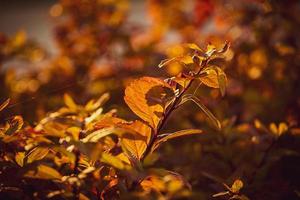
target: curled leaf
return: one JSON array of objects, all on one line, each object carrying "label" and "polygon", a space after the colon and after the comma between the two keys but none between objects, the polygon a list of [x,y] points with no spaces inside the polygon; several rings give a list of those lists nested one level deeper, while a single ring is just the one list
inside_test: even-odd
[{"label": "curled leaf", "polygon": [[14,116],[12,120],[9,123],[9,127],[6,131],[5,134],[7,135],[11,135],[16,132],[20,130],[22,128],[24,121],[23,123],[23,118],[20,116]]}]

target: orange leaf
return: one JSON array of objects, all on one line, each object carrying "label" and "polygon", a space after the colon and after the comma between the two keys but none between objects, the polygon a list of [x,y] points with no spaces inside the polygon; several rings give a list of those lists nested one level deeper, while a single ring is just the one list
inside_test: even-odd
[{"label": "orange leaf", "polygon": [[145,77],[135,80],[126,88],[124,100],[133,112],[145,121],[149,123],[150,126],[156,129],[162,117],[164,110],[164,106],[170,98],[173,98],[174,92],[169,84],[160,79],[151,77]]},{"label": "orange leaf", "polygon": [[142,157],[150,141],[151,135],[151,128],[147,125],[140,121],[135,121],[132,123],[124,124],[120,124],[120,128],[126,132],[122,135],[121,143],[123,148],[130,154],[134,156],[138,159],[140,160]]}]

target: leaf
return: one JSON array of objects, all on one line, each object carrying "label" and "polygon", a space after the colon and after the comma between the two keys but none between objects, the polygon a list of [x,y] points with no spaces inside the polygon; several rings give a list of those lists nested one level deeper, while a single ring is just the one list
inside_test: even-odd
[{"label": "leaf", "polygon": [[222,95],[225,93],[226,83],[227,85],[227,79],[226,75],[223,70],[218,67],[214,66],[209,66],[199,75],[199,79],[200,79],[202,83],[209,87],[216,88],[220,88]]},{"label": "leaf", "polygon": [[110,97],[109,93],[104,93],[97,101],[93,100],[90,101],[86,104],[85,109],[89,111],[95,110],[96,109],[103,105],[104,103],[108,101]]},{"label": "leaf", "polygon": [[278,127],[278,134],[280,135],[288,130],[288,127],[286,123],[282,122],[281,122]]},{"label": "leaf", "polygon": [[152,152],[159,147],[162,143],[174,138],[175,138],[187,135],[198,134],[203,133],[202,130],[196,129],[189,129],[185,130],[182,130],[169,134],[158,135],[160,136],[160,139],[156,140],[153,146],[152,151]]},{"label": "leaf", "polygon": [[185,95],[183,96],[181,101],[179,105],[180,105],[190,100],[194,102],[206,115],[211,123],[217,130],[221,130],[221,123],[219,121],[208,109],[200,100],[200,99],[194,96],[189,94],[190,95]]},{"label": "leaf", "polygon": [[133,81],[130,85],[126,87],[124,100],[131,110],[142,119],[147,122],[152,128],[156,129],[162,117],[164,110],[164,105],[174,96],[174,92],[169,84],[160,79],[151,77],[144,77]]},{"label": "leaf", "polygon": [[218,70],[218,82],[221,94],[223,97],[225,94],[225,93],[227,81],[225,73],[220,73]]},{"label": "leaf", "polygon": [[133,123],[129,124],[122,124],[121,127],[125,132],[121,137],[121,142],[122,146],[125,150],[125,152],[127,151],[139,160],[141,159],[149,143],[152,136],[151,129],[151,128],[142,122],[140,121],[134,121]]},{"label": "leaf", "polygon": [[240,190],[241,189],[243,188],[243,183],[240,179],[236,179],[238,180],[235,180],[231,187],[231,192],[236,193],[238,193]]},{"label": "leaf", "polygon": [[37,160],[41,160],[42,159],[48,154],[49,150],[48,148],[37,147],[33,149],[26,155],[26,163],[31,163]]},{"label": "leaf", "polygon": [[110,154],[104,152],[103,154],[102,152],[101,161],[102,162],[108,164],[116,168],[121,170],[125,168],[125,166],[121,159],[118,158]]},{"label": "leaf", "polygon": [[115,127],[108,127],[106,128],[105,128],[98,130],[95,131],[86,136],[85,138],[81,139],[81,141],[85,143],[90,142],[96,142],[100,139],[108,135],[112,134],[115,129],[113,128]]},{"label": "leaf", "polygon": [[9,105],[10,99],[7,99],[7,100],[3,102],[0,106],[0,113],[6,106],[7,108],[8,103]]},{"label": "leaf", "polygon": [[30,178],[42,179],[55,180],[60,180],[62,177],[60,173],[58,171],[51,167],[44,165],[38,165],[36,169],[28,171],[24,176]]},{"label": "leaf", "polygon": [[181,55],[183,56],[178,56],[173,58],[162,60],[158,66],[160,68],[161,68],[174,62],[179,62],[177,63],[188,65],[188,64],[192,64],[193,62],[193,60],[191,56],[187,55]]},{"label": "leaf", "polygon": [[22,128],[24,121],[23,123],[23,118],[20,116],[14,116],[12,120],[9,123],[9,127],[6,131],[5,134],[7,135],[11,135],[16,132],[20,130]]},{"label": "leaf", "polygon": [[25,152],[17,152],[15,156],[15,160],[18,165],[22,167],[23,167],[24,164]]},{"label": "leaf", "polygon": [[66,106],[73,110],[76,110],[77,106],[73,99],[70,95],[66,94],[64,94],[64,102]]},{"label": "leaf", "polygon": [[189,43],[185,44],[186,47],[190,49],[195,50],[202,52],[204,51],[199,47],[199,46],[194,43]]}]

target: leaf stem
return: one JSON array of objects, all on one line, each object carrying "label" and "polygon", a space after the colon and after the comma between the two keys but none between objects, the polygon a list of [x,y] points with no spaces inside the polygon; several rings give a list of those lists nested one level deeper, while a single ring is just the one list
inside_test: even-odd
[{"label": "leaf stem", "polygon": [[[179,104],[182,97],[191,86],[195,79],[191,79],[193,80],[190,80],[187,86],[183,88],[179,95],[177,96],[173,102],[166,110],[166,112],[164,112],[163,116],[159,124],[155,133],[152,137],[149,144],[148,145],[143,156],[142,160],[150,153],[151,153],[152,146],[153,146],[155,142],[167,120],[170,116],[173,111],[177,108],[178,102]],[[200,65],[199,63],[198,65],[199,67],[199,71],[194,75],[199,75],[205,67],[207,64],[207,59],[203,60]]]}]

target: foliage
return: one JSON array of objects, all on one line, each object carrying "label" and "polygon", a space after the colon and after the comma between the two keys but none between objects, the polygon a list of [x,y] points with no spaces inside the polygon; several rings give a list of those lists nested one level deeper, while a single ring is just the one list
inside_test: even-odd
[{"label": "foliage", "polygon": [[[300,163],[299,134],[299,93],[299,32],[299,2],[295,0],[279,1],[268,0],[264,1],[252,0],[231,1],[223,0],[153,0],[141,1],[119,0],[60,0],[49,9],[54,25],[54,38],[58,48],[53,54],[32,39],[22,29],[14,35],[0,34],[0,183],[0,197],[4,199],[219,199],[299,199],[300,188],[298,167]],[[136,21],[135,4],[144,8],[141,23]]]}]

